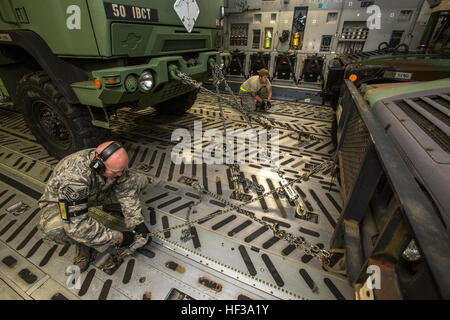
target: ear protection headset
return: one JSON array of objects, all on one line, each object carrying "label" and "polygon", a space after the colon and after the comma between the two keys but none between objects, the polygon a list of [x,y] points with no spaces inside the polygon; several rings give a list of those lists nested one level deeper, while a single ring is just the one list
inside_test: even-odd
[{"label": "ear protection headset", "polygon": [[113,142],[107,146],[99,155],[96,151],[95,153],[95,157],[94,158],[89,165],[91,169],[100,174],[104,173],[106,169],[106,167],[104,163],[112,154],[122,147],[119,143],[115,142]]}]

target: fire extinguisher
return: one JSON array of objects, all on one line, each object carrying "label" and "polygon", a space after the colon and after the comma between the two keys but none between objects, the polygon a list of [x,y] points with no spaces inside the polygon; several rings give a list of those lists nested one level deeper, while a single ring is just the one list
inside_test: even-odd
[{"label": "fire extinguisher", "polygon": [[267,28],[265,36],[264,47],[265,49],[269,49],[271,48],[272,38],[271,30]]},{"label": "fire extinguisher", "polygon": [[301,33],[297,32],[295,33],[294,33],[292,46],[295,50],[296,49],[299,47],[300,39],[300,34]]}]

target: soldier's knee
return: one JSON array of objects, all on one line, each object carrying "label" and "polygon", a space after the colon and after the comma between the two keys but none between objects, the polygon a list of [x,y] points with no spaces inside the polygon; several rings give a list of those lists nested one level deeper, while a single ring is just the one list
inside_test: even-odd
[{"label": "soldier's knee", "polygon": [[241,103],[243,107],[244,108],[250,110],[255,110],[255,99],[249,95],[245,96],[246,97],[241,98]]},{"label": "soldier's knee", "polygon": [[70,240],[74,242],[89,245],[89,240],[86,234],[85,234],[71,223],[64,223],[64,229],[65,233]]},{"label": "soldier's knee", "polygon": [[90,246],[93,238],[95,238],[95,235],[101,231],[102,226],[94,223],[90,219],[87,214],[76,217],[72,217],[70,223],[64,223],[64,229],[67,236],[71,238],[75,242],[84,244]]},{"label": "soldier's knee", "polygon": [[52,229],[59,224],[59,222],[57,218],[59,218],[59,210],[57,206],[58,205],[48,205],[46,206],[40,210],[40,219],[38,224],[38,228],[42,233],[46,233],[50,230]]},{"label": "soldier's knee", "polygon": [[44,240],[55,242],[59,244],[66,244],[72,242],[67,236],[64,228],[64,224],[59,214],[59,210],[54,208],[50,206],[41,210],[41,216],[40,220],[38,224],[38,229],[41,233]]},{"label": "soldier's knee", "polygon": [[72,223],[64,223],[63,227],[66,234],[68,236],[76,241],[79,241],[80,235],[80,233],[77,227]]},{"label": "soldier's knee", "polygon": [[264,87],[260,89],[257,95],[261,97],[263,99],[267,99],[268,97],[268,92],[266,87]]}]

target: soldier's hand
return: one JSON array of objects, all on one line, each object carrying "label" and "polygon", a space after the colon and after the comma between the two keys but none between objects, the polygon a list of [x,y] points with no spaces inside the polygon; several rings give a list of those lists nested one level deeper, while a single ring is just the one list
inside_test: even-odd
[{"label": "soldier's hand", "polygon": [[138,225],[134,228],[134,231],[138,234],[142,235],[146,235],[146,234],[150,233],[150,232],[146,226],[145,223],[142,223]]},{"label": "soldier's hand", "polygon": [[[134,232],[143,236],[145,236],[150,233],[150,232],[146,226],[145,223],[141,223],[135,227]],[[147,240],[147,244],[149,244],[152,240],[152,238],[150,236]]]},{"label": "soldier's hand", "polygon": [[267,101],[266,104],[266,108],[271,108],[271,106],[272,106],[270,101]]},{"label": "soldier's hand", "polygon": [[266,108],[266,102],[263,100],[261,103],[261,107],[264,111]]},{"label": "soldier's hand", "polygon": [[122,235],[123,239],[119,245],[119,247],[127,247],[131,245],[133,243],[134,239],[134,233],[130,231],[125,231],[121,233],[123,234]]}]

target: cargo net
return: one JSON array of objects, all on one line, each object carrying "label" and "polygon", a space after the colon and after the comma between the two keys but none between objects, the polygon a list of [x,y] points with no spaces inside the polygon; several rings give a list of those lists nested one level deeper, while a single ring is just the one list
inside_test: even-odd
[{"label": "cargo net", "polygon": [[361,166],[368,148],[370,140],[369,133],[356,107],[352,103],[351,117],[345,133],[343,144],[341,149],[342,163],[342,181],[343,181],[345,197],[348,197],[359,174]]}]

